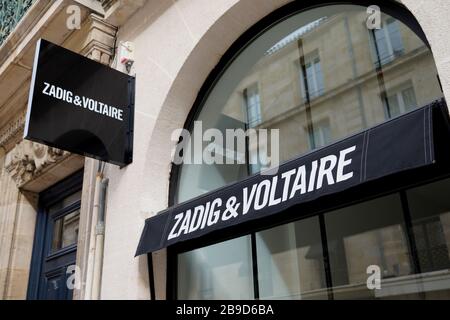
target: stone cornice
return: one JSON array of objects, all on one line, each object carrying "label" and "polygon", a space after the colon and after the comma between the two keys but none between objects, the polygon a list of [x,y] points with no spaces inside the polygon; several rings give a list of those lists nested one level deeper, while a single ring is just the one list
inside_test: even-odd
[{"label": "stone cornice", "polygon": [[114,25],[118,27],[122,26],[133,14],[148,2],[145,0],[100,0],[102,5],[105,12],[104,16],[105,20]]},{"label": "stone cornice", "polygon": [[0,146],[7,150],[11,149],[20,139],[24,129],[25,121],[26,116],[25,113],[21,113],[20,115],[10,122],[6,129],[0,132]]},{"label": "stone cornice", "polygon": [[101,4],[105,11],[111,8],[114,3],[118,1],[116,0],[100,0]]},{"label": "stone cornice", "polygon": [[114,48],[117,30],[115,26],[107,23],[97,15],[91,13],[89,20],[88,26],[89,30],[89,35],[84,47],[79,53],[82,54],[98,62],[108,65],[111,63],[111,60],[114,55],[115,48]]},{"label": "stone cornice", "polygon": [[34,179],[45,171],[49,170],[51,165],[56,163],[70,156],[69,152],[64,151],[26,140],[21,141],[11,152],[6,155],[5,164],[5,169],[11,176],[19,188],[23,187],[28,182]]}]

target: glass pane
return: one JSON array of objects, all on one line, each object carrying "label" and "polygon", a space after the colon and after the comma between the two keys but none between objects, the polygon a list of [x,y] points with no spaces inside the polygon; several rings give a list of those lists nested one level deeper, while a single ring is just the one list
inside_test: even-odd
[{"label": "glass pane", "polygon": [[311,149],[319,148],[328,145],[331,140],[331,132],[329,120],[327,119],[314,124],[313,131],[314,133],[315,134],[311,135]]},{"label": "glass pane", "polygon": [[50,207],[48,211],[49,214],[52,214],[72,204],[81,199],[81,195],[82,191],[81,190],[77,192],[68,196],[62,200]]},{"label": "glass pane", "polygon": [[246,90],[246,99],[247,99],[246,103],[248,119],[247,119],[249,127],[254,127],[260,124],[261,121],[260,108],[261,110],[258,88],[256,84]]},{"label": "glass pane", "polygon": [[316,96],[317,88],[316,83],[314,78],[314,74],[313,65],[309,64],[307,64],[306,67],[306,71],[308,88],[311,98]]},{"label": "glass pane", "polygon": [[[404,224],[400,195],[396,194],[331,212],[325,215],[325,220],[327,235],[334,299],[341,299],[402,298],[410,297],[418,292],[420,286],[407,276],[413,273]],[[368,273],[367,268],[373,265],[377,266],[381,274],[381,290],[369,290],[367,286]],[[407,294],[401,290],[401,282],[409,283],[411,292]]]},{"label": "glass pane", "polygon": [[385,29],[381,28],[383,29],[378,29],[374,30],[375,37],[376,41],[376,60],[374,61],[378,62],[378,60],[383,64],[387,63],[389,60],[391,56],[389,49],[388,39],[386,37],[386,33]]},{"label": "glass pane", "polygon": [[414,91],[412,87],[411,87],[402,91],[402,95],[405,106],[405,111],[410,111],[416,108],[417,108],[417,104]]},{"label": "glass pane", "polygon": [[54,221],[53,228],[52,246],[51,251],[53,252],[66,247],[77,243],[79,226],[80,211],[76,210],[59,218]]},{"label": "glass pane", "polygon": [[[325,118],[330,120],[329,130],[323,133],[322,141],[326,145],[387,120],[387,107],[384,97],[399,93],[390,102],[392,114],[399,115],[409,110],[412,105],[422,106],[443,97],[437,78],[437,72],[431,52],[415,33],[401,22],[386,14],[381,13],[382,29],[374,31],[366,28],[367,15],[365,6],[340,4],[319,7],[292,15],[271,27],[246,46],[223,73],[207,96],[196,120],[202,121],[203,132],[214,127],[224,132],[227,128],[244,130],[257,124],[257,129],[279,129],[279,160],[283,162],[303,154],[323,144],[311,144],[311,139],[317,133],[309,131]],[[216,164],[185,164],[181,167],[177,202],[181,202],[239,180],[259,169],[256,165],[235,163],[226,165]],[[411,93],[398,91],[398,86],[403,83],[409,83],[415,95],[415,104]],[[379,58],[388,62],[380,66],[381,70],[377,70],[375,62]],[[257,84],[257,94],[252,96],[248,90]],[[379,48],[379,56],[374,59],[376,43]],[[248,101],[243,100],[247,89],[249,93]],[[188,145],[185,150],[200,150]],[[248,109],[243,101],[254,107]]]},{"label": "glass pane", "polygon": [[399,28],[399,22],[393,19],[388,19],[386,25],[387,23],[387,29],[389,34],[390,42],[392,47],[393,53],[396,56],[402,54],[403,50],[403,45],[401,36]]},{"label": "glass pane", "polygon": [[327,295],[323,259],[322,246],[318,218],[314,217],[285,225],[257,233],[256,238],[258,270],[259,291],[261,299],[327,299]]},{"label": "glass pane", "polygon": [[187,252],[178,255],[178,299],[253,299],[253,283],[251,246],[250,235],[238,238],[213,245]]},{"label": "glass pane", "polygon": [[317,96],[322,95],[324,92],[324,86],[323,75],[321,67],[321,64],[319,59],[317,59],[317,61],[315,63],[315,75],[317,91]]},{"label": "glass pane", "polygon": [[448,196],[448,190],[450,190],[450,180],[446,180],[410,190],[407,194],[417,252],[421,274],[421,283],[425,298],[430,299],[450,299],[450,199]]},{"label": "glass pane", "polygon": [[389,114],[391,118],[394,117],[395,117],[401,114],[401,110],[398,98],[398,94],[393,94],[387,98],[388,104]]}]

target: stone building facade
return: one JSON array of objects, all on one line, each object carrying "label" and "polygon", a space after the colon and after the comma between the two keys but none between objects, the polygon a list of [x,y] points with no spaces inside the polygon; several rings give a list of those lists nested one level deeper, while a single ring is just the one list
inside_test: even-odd
[{"label": "stone building facade", "polygon": [[[134,257],[145,220],[171,205],[169,198],[172,165],[171,154],[175,142],[171,140],[172,131],[183,127],[205,81],[223,56],[237,39],[260,20],[291,1],[287,0],[134,0],[34,0],[0,46],[0,299],[26,299],[29,294],[35,233],[41,193],[74,174],[82,172],[82,189],[76,247],[76,264],[79,268],[80,285],[73,292],[73,299],[151,299],[147,256]],[[38,38],[43,38],[124,72],[125,68],[117,59],[118,47],[129,40],[134,44],[134,63],[129,73],[136,76],[134,162],[123,169],[106,163],[101,175],[109,180],[106,201],[104,245],[98,294],[93,294],[92,266],[94,257],[96,228],[95,198],[99,161],[25,140],[23,135],[35,46]],[[405,7],[418,21],[429,43],[432,55],[414,38],[404,38],[404,46],[410,54],[389,72],[406,74],[412,66],[425,71],[436,68],[440,81],[431,77],[417,87],[422,92],[416,92],[416,105],[421,106],[432,98],[441,97],[448,98],[450,94],[450,42],[445,40],[449,22],[450,7],[448,1],[402,0],[396,3]],[[237,86],[242,92],[256,82],[251,78],[275,64],[285,63],[277,55],[284,55],[289,62],[296,59],[297,41],[286,44],[296,50],[274,50],[253,68],[253,72]],[[167,266],[167,250],[153,253],[153,263],[156,299],[167,299],[167,279],[173,276]],[[302,102],[303,96],[286,96],[276,83],[277,72],[271,72],[266,81],[274,87],[261,92],[261,101],[279,95],[278,106],[287,109]],[[340,96],[345,89],[337,87],[352,84],[336,83],[333,87],[334,92],[325,92],[312,103],[325,105],[352,98]],[[305,53],[317,47],[314,37],[332,24],[343,24],[338,16],[305,37]],[[80,7],[80,29],[67,30],[68,6]],[[343,122],[347,127],[329,129],[337,132],[331,135],[339,138],[362,129],[362,124]],[[231,115],[242,105],[238,97],[231,97],[226,114]],[[309,143],[306,131],[295,150],[307,151]],[[322,65],[326,84],[332,82],[336,70],[329,71]],[[378,83],[374,73],[363,85],[376,87]],[[263,121],[273,120],[269,110],[261,109]],[[290,159],[292,147],[281,151],[283,159]],[[371,123],[379,123],[383,115],[372,114]],[[395,229],[383,235],[388,238],[395,238]],[[285,129],[286,136],[291,136],[288,122]],[[350,272],[350,278],[358,278],[359,274]],[[293,71],[297,66],[292,63],[287,68]],[[351,249],[360,254],[360,249],[355,245]],[[299,128],[307,125],[298,120]],[[400,81],[393,88],[404,84]],[[324,112],[317,117],[325,118]],[[355,53],[364,54],[356,48]],[[356,26],[349,21],[350,28]],[[339,117],[331,113],[330,118]],[[357,245],[360,239],[353,239]]]}]

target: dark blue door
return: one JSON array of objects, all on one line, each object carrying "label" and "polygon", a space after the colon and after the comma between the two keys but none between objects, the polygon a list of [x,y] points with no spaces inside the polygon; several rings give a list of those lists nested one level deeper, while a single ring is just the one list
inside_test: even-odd
[{"label": "dark blue door", "polygon": [[33,251],[32,264],[28,292],[28,299],[40,299],[63,300],[72,299],[75,286],[77,282],[75,281],[76,259],[81,200],[82,173],[75,175],[40,194],[38,216]]}]

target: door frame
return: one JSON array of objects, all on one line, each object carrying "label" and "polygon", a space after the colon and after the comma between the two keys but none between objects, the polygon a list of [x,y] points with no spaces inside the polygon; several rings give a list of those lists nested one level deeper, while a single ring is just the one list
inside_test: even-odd
[{"label": "door frame", "polygon": [[[45,241],[48,236],[50,231],[46,230],[48,226],[48,216],[45,209],[66,197],[82,189],[83,175],[83,170],[80,170],[62,181],[56,184],[39,194],[39,198],[36,223],[35,232],[29,278],[28,284],[27,297],[28,300],[35,300],[39,299],[39,293],[41,285],[41,277],[43,262],[45,258],[44,255],[47,243]],[[67,248],[67,250],[76,250],[76,245]],[[58,254],[62,254],[62,251],[57,253]]]}]

